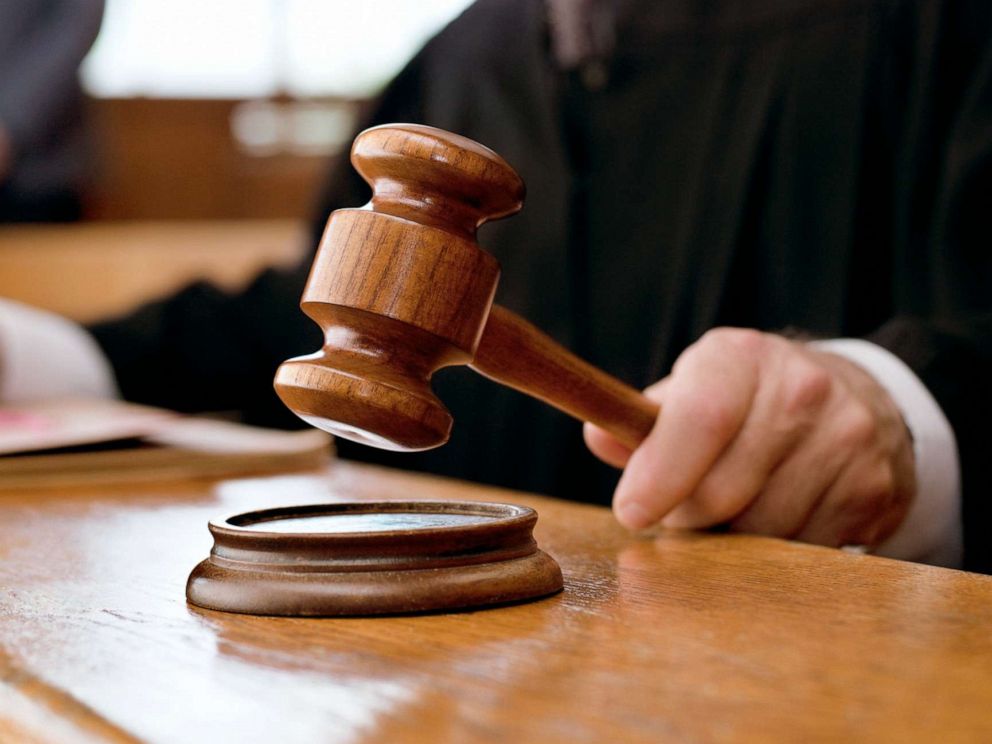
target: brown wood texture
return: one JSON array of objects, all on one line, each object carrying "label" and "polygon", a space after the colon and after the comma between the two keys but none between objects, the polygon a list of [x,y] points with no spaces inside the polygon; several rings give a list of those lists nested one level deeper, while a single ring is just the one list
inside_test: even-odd
[{"label": "brown wood texture", "polygon": [[532,533],[538,514],[529,507],[500,503],[423,500],[330,503],[259,510],[209,522],[214,541],[210,555],[193,570],[187,584],[187,600],[202,608],[258,615],[302,617],[363,616],[460,609],[505,604],[546,596],[562,589],[562,573],[554,560],[538,548]]},{"label": "brown wood texture", "polygon": [[41,226],[8,226],[0,228],[0,297],[18,300],[87,323],[128,311],[142,302],[169,294],[193,280],[206,279],[232,291],[246,284],[260,269],[273,265],[288,266],[301,261],[307,249],[304,223],[290,220],[139,222],[110,222]]},{"label": "brown wood texture", "polygon": [[658,407],[635,390],[574,356],[524,320],[492,304],[499,274],[498,262],[476,244],[475,229],[485,222],[520,211],[525,185],[509,164],[484,146],[449,132],[419,125],[395,124],[368,129],[355,139],[351,162],[373,188],[373,198],[366,208],[337,210],[330,217],[300,306],[326,332],[322,351],[285,362],[276,373],[275,388],[285,404],[305,420],[336,435],[387,449],[418,450],[439,446],[449,439],[451,415],[430,389],[430,376],[440,367],[468,363],[491,378],[539,398],[576,417],[599,424],[633,448],[647,435],[657,415]]},{"label": "brown wood texture", "polygon": [[659,411],[658,405],[634,389],[590,364],[569,353],[523,318],[497,305],[493,305],[471,367],[487,377],[544,401],[580,420],[601,424],[627,446],[634,449],[645,439],[656,421]]},{"label": "brown wood texture", "polygon": [[182,220],[276,218],[310,220],[317,205],[316,198],[329,170],[329,157],[326,153],[308,154],[277,152],[260,156],[242,150],[232,134],[232,119],[244,101],[240,100],[135,98],[100,98],[88,100],[94,165],[91,185],[86,197],[87,216],[104,220]]},{"label": "brown wood texture", "polygon": [[[751,536],[664,533],[632,537],[616,525],[607,509],[337,462],[328,472],[219,483],[200,481],[137,487],[71,489],[0,495],[0,741],[302,742],[838,742],[978,742],[992,739],[992,578]],[[565,591],[540,602],[474,612],[365,619],[265,618],[197,610],[183,601],[186,574],[210,549],[207,519],[259,507],[388,497],[490,500],[526,504],[539,510],[536,539],[563,567]]]}]

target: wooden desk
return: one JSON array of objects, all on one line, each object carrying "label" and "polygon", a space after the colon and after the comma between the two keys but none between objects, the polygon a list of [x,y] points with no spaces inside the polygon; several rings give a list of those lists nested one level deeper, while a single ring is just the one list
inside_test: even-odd
[{"label": "wooden desk", "polygon": [[[326,473],[229,482],[0,494],[0,741],[327,742],[990,741],[992,729],[992,578],[750,537],[674,535],[635,540],[617,527],[606,509],[339,463]],[[187,607],[183,594],[187,572],[208,552],[207,518],[266,505],[372,497],[480,498],[528,503],[539,509],[538,539],[561,563],[567,584],[563,594],[531,604],[437,616],[306,620],[226,615]]]},{"label": "wooden desk", "polygon": [[50,310],[84,323],[126,312],[142,302],[166,295],[197,279],[207,279],[231,291],[245,284],[260,270],[271,265],[291,266],[303,258],[308,240],[304,223],[293,220],[138,222],[105,222],[57,225],[0,226],[0,296]]}]

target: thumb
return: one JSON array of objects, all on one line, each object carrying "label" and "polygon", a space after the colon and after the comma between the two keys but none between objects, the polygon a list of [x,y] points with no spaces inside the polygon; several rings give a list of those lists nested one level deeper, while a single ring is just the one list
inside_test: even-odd
[{"label": "thumb", "polygon": [[584,424],[583,434],[586,445],[594,455],[604,462],[619,469],[625,467],[632,451],[622,444],[614,437],[602,428],[588,422]]},{"label": "thumb", "polygon": [[[625,467],[633,451],[621,443],[611,434],[597,425],[586,422],[583,429],[583,434],[586,445],[594,455],[604,462],[614,467],[621,469]],[[644,390],[645,396],[657,402],[662,404],[663,392],[670,378],[666,377],[653,384]]]}]

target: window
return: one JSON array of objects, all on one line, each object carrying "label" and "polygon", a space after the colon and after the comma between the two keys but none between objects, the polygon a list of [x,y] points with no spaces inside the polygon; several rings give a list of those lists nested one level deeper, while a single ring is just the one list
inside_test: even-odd
[{"label": "window", "polygon": [[96,44],[83,66],[83,82],[90,94],[98,97],[263,98],[272,96],[350,98],[367,98],[383,86],[431,35],[462,11],[471,0],[208,0],[107,0],[104,24]]}]

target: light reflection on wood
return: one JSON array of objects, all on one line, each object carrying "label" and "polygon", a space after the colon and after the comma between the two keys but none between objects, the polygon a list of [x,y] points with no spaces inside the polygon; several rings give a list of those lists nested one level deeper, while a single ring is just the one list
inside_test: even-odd
[{"label": "light reflection on wood", "polygon": [[[126,741],[128,736],[159,742],[302,742],[693,741],[982,740],[992,736],[988,713],[992,698],[992,579],[760,538],[724,535],[662,534],[641,539],[623,533],[606,509],[340,463],[326,473],[237,481],[214,486],[209,483],[0,495],[0,690],[30,696],[52,720],[63,719],[96,741]],[[386,497],[494,500],[538,508],[537,540],[563,566],[566,592],[542,601],[484,611],[408,617],[316,620],[247,617],[199,610],[184,604],[186,574],[210,549],[207,519],[262,507]],[[0,732],[29,730],[23,708],[0,704]]]}]

